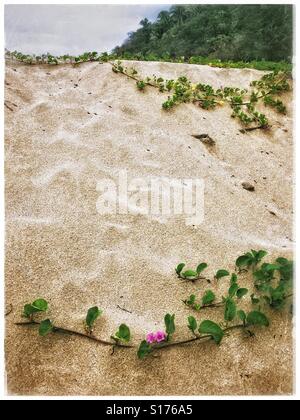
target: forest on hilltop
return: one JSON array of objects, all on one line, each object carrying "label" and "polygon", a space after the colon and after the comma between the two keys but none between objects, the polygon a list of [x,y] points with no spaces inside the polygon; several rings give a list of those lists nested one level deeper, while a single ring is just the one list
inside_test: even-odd
[{"label": "forest on hilltop", "polygon": [[133,54],[142,57],[148,55],[155,57],[182,57],[189,58],[193,56],[199,56],[215,58],[223,60],[239,60],[248,61],[252,60],[291,61],[293,50],[293,5],[265,5],[172,5],[168,11],[162,10],[153,23],[146,18],[140,22],[141,27],[134,32],[129,32],[128,37],[122,45],[115,48],[113,52],[119,56],[128,57]]}]

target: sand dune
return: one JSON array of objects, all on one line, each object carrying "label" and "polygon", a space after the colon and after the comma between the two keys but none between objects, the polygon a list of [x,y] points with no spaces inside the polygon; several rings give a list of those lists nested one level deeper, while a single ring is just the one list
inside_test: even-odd
[{"label": "sand dune", "polygon": [[[10,394],[151,395],[287,394],[292,392],[292,328],[290,314],[272,314],[274,321],[269,329],[259,331],[255,338],[246,338],[238,333],[225,340],[220,347],[210,343],[166,350],[158,357],[139,362],[134,351],[117,351],[111,356],[111,350],[77,338],[61,336],[38,337],[37,332],[14,326],[24,303],[43,296],[50,302],[50,314],[57,324],[80,329],[87,309],[96,304],[105,310],[96,332],[107,339],[121,322],[128,323],[134,334],[133,342],[138,343],[149,330],[163,326],[165,312],[176,313],[178,335],[187,336],[186,319],[191,312],[180,302],[194,292],[201,293],[208,287],[206,283],[181,283],[174,274],[175,265],[184,260],[192,267],[203,260],[209,264],[207,274],[212,276],[219,267],[233,270],[236,257],[252,248],[268,250],[271,258],[279,256],[292,257],[293,195],[292,191],[293,159],[292,95],[285,95],[289,113],[284,117],[270,111],[272,126],[270,132],[255,131],[242,135],[238,121],[230,119],[230,110],[224,106],[208,112],[189,103],[166,113],[160,108],[165,96],[152,89],[140,94],[131,79],[112,73],[110,64],[86,63],[79,66],[29,66],[7,62],[5,96],[9,108],[5,108],[6,190],[6,302],[13,305],[14,311],[7,317],[6,340],[7,387]],[[183,216],[101,215],[97,213],[97,182],[105,177],[117,180],[119,170],[128,170],[128,177],[202,178],[205,183],[205,219],[199,227],[187,226]],[[249,83],[260,78],[261,72],[248,69],[222,69],[184,64],[131,62],[144,76],[154,74],[172,78],[185,74],[195,82],[203,81],[216,87],[227,86],[248,87]],[[206,133],[217,142],[213,151],[190,135]],[[223,319],[221,312],[201,314],[198,318]],[[219,295],[225,292],[227,285],[226,281],[213,286]],[[240,184],[245,181],[255,185],[255,192],[246,191]],[[244,286],[251,285],[251,280],[245,273],[239,282]],[[123,311],[118,307],[127,308],[131,313]]]}]

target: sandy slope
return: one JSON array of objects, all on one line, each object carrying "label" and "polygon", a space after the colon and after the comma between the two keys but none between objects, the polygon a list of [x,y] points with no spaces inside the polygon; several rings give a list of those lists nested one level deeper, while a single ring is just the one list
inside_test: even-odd
[{"label": "sandy slope", "polygon": [[[7,316],[6,347],[8,392],[12,394],[166,395],[179,394],[286,394],[292,392],[292,328],[290,314],[272,314],[274,324],[268,329],[259,331],[255,338],[247,338],[236,332],[218,347],[211,343],[170,349],[160,353],[160,357],[139,361],[134,351],[118,351],[111,357],[111,349],[77,338],[53,335],[43,339],[33,330],[14,326],[24,303],[44,296],[51,304],[50,316],[58,324],[80,329],[88,307],[97,304],[105,311],[96,331],[102,337],[108,337],[122,321],[132,328],[136,344],[150,330],[162,327],[165,312],[176,313],[179,336],[189,337],[185,319],[191,312],[180,302],[193,292],[202,293],[207,287],[207,283],[187,284],[177,279],[172,270],[178,262],[185,261],[192,267],[203,261],[210,263],[206,274],[211,275],[219,268],[234,269],[234,258],[250,249],[267,249],[271,256],[292,256],[292,111],[291,96],[287,95],[288,117],[272,114],[272,133],[257,131],[241,135],[238,122],[230,118],[230,110],[226,107],[207,112],[188,103],[167,114],[160,108],[164,96],[153,89],[139,94],[133,81],[112,73],[110,64],[87,63],[75,68],[70,66],[48,67],[7,64],[6,75],[6,182],[6,303],[13,305],[14,312]],[[203,178],[205,182],[205,222],[197,228],[187,227],[182,216],[168,219],[121,215],[101,216],[96,212],[96,182],[106,177],[117,178],[119,169],[127,169],[129,177],[165,176],[172,178]],[[154,73],[173,78],[184,73],[195,81],[202,81],[217,86],[248,86],[250,81],[260,78],[262,73],[254,70],[218,69],[203,66],[161,63],[136,63],[136,67],[146,75]],[[213,154],[198,140],[191,137],[191,133],[208,133],[217,143]],[[222,319],[222,311],[208,311],[197,318]],[[248,192],[241,187],[242,180],[255,184],[255,192]],[[244,274],[239,281],[244,286],[251,286],[251,280]],[[219,295],[226,290],[228,282],[223,280],[217,289]],[[118,305],[132,312],[123,312]]]}]

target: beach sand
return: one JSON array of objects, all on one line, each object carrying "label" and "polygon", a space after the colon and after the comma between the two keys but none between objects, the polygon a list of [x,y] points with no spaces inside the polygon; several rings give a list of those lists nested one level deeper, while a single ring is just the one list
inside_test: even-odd
[{"label": "beach sand", "polygon": [[[191,311],[181,301],[193,293],[200,295],[209,287],[220,297],[227,292],[228,282],[226,278],[208,285],[206,281],[185,282],[175,277],[174,268],[181,261],[193,269],[199,262],[208,262],[206,275],[212,278],[217,269],[224,268],[233,271],[236,258],[251,249],[268,250],[267,262],[279,256],[293,257],[293,156],[292,93],[284,94],[288,110],[286,117],[267,110],[272,126],[270,131],[256,130],[242,135],[239,122],[230,117],[231,111],[226,105],[207,112],[192,104],[184,104],[169,112],[162,111],[161,105],[167,96],[150,87],[143,94],[137,90],[134,81],[112,72],[110,64],[86,63],[75,67],[70,65],[50,66],[42,65],[28,66],[9,61],[6,65],[5,91],[6,305],[14,309],[6,318],[6,356],[7,394],[12,395],[279,395],[293,393],[293,346],[292,319],[288,308],[282,312],[267,312],[272,320],[270,328],[258,328],[252,338],[238,331],[225,338],[220,346],[210,342],[171,348],[143,361],[137,359],[136,350],[117,349],[112,356],[110,348],[79,337],[57,334],[41,338],[35,328],[14,326],[14,322],[20,321],[23,305],[39,297],[47,298],[50,308],[48,316],[58,325],[83,331],[83,321],[88,308],[97,304],[104,312],[96,325],[95,334],[107,340],[123,321],[132,329],[132,343],[139,344],[147,332],[164,328],[163,318],[167,312],[176,314],[176,339],[191,337],[186,325]],[[100,195],[96,188],[98,181],[107,178],[117,181],[120,170],[127,170],[128,178],[203,179],[205,184],[204,222],[198,226],[187,226],[185,216],[100,215],[95,206]],[[250,69],[221,69],[195,65],[146,62],[127,62],[145,76],[154,74],[171,79],[185,74],[196,83],[201,81],[217,87],[226,86],[248,87],[251,81],[259,79],[264,73]],[[198,320],[209,319],[222,322],[223,309],[209,309],[195,315]],[[190,135],[207,133],[217,144],[212,149]],[[239,275],[239,285],[253,289],[251,274]],[[251,193],[242,187],[241,182],[249,182],[256,187]],[[250,309],[249,297],[241,302],[241,308]]]}]

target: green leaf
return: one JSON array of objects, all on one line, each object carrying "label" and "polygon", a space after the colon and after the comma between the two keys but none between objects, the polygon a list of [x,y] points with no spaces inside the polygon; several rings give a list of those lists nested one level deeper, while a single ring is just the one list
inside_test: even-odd
[{"label": "green leaf", "polygon": [[237,309],[236,306],[235,302],[230,298],[226,299],[226,300],[224,316],[225,321],[231,322],[234,318],[235,318]]},{"label": "green leaf", "polygon": [[26,304],[24,307],[23,312],[23,316],[27,318],[30,318],[30,316],[37,312],[40,312],[30,304]]},{"label": "green leaf", "polygon": [[[146,86],[145,82],[141,80],[139,81],[137,81],[136,84],[139,90],[144,90]],[[121,73],[123,70],[122,68]]]},{"label": "green leaf", "polygon": [[189,316],[188,319],[188,328],[194,333],[197,328],[197,323],[196,319],[192,316]]},{"label": "green leaf", "polygon": [[187,305],[192,305],[194,304],[196,300],[196,296],[193,294],[192,296],[191,294],[189,298],[186,302]]},{"label": "green leaf", "polygon": [[254,272],[253,274],[257,281],[256,282],[256,286],[260,287],[261,286],[265,283],[269,282],[273,279],[274,275],[274,271],[280,268],[280,266],[272,264],[264,263],[263,263],[260,268],[260,269]]},{"label": "green leaf", "polygon": [[281,267],[277,264],[264,263],[261,268],[264,269],[262,270],[266,272],[273,273],[275,270],[279,270]]},{"label": "green leaf", "polygon": [[42,299],[36,299],[32,304],[32,306],[36,309],[41,312],[44,312],[48,310],[48,302],[46,300]]},{"label": "green leaf", "polygon": [[258,254],[258,251],[251,249],[252,254],[255,259]]},{"label": "green leaf", "polygon": [[200,334],[206,334],[211,335],[214,340],[217,344],[220,344],[224,335],[224,333],[220,326],[212,321],[206,320],[200,324],[199,330],[198,330]]},{"label": "green leaf", "polygon": [[185,265],[184,263],[180,263],[176,268],[175,270],[178,275],[180,275],[181,272],[185,266]]},{"label": "green leaf", "polygon": [[250,325],[256,325],[269,327],[269,321],[265,314],[259,311],[253,311],[249,313],[247,317],[247,324]]},{"label": "green leaf", "polygon": [[293,261],[290,261],[285,258],[281,257],[279,257],[276,261],[280,266],[279,270],[281,279],[285,281],[291,281],[293,278]]},{"label": "green leaf", "polygon": [[183,273],[183,277],[187,277],[187,278],[191,277],[195,278],[193,277],[197,277],[197,272],[196,272],[192,270],[188,270]]},{"label": "green leaf", "polygon": [[208,264],[207,266],[207,263],[203,263],[199,264],[196,270],[199,275],[203,270],[207,268]]},{"label": "green leaf", "polygon": [[43,312],[47,311],[48,307],[48,304],[46,300],[42,299],[38,299],[31,304],[26,304],[24,307],[23,312],[23,316],[27,318],[30,318],[34,313]]},{"label": "green leaf", "polygon": [[89,309],[87,313],[86,319],[86,323],[89,328],[92,328],[97,318],[102,314],[102,310],[98,310],[100,309],[96,306]]},{"label": "green leaf", "polygon": [[121,324],[119,327],[119,328],[115,335],[116,335],[117,338],[125,342],[129,342],[131,336],[129,327],[125,324]]},{"label": "green leaf", "polygon": [[238,289],[236,294],[238,299],[240,299],[244,297],[246,294],[247,296],[248,290],[247,288],[241,288],[239,289]]},{"label": "green leaf", "polygon": [[289,286],[287,282],[283,280],[281,280],[276,288],[274,288],[270,287],[270,303],[269,301],[270,306],[276,309],[280,309],[284,306],[285,302],[286,296],[289,290]]},{"label": "green leaf", "polygon": [[139,359],[144,359],[145,357],[151,353],[152,349],[150,345],[148,344],[146,340],[143,340],[140,344],[137,354]]},{"label": "green leaf", "polygon": [[40,323],[39,330],[39,335],[43,337],[44,337],[51,332],[52,332],[53,328],[52,322],[48,319],[46,319]]},{"label": "green leaf", "polygon": [[25,317],[29,317],[31,315],[32,311],[32,306],[29,304],[25,304],[23,310],[23,315],[21,316]]},{"label": "green leaf", "polygon": [[255,258],[257,262],[260,262],[262,259],[263,258],[268,254],[267,251],[263,250],[259,250],[257,253],[256,258]]},{"label": "green leaf", "polygon": [[168,339],[175,331],[175,314],[171,315],[170,314],[166,314],[164,320],[165,322],[166,332],[168,336]]},{"label": "green leaf", "polygon": [[281,257],[280,257],[276,259],[276,262],[281,265],[287,265],[289,262],[289,260],[285,258]]},{"label": "green leaf", "polygon": [[250,255],[243,255],[239,257],[238,257],[236,261],[236,266],[240,268],[242,267],[251,265],[252,261],[251,257],[248,256]]},{"label": "green leaf", "polygon": [[202,299],[202,304],[204,305],[208,305],[214,302],[216,298],[215,294],[210,290],[207,290],[204,295]]},{"label": "green leaf", "polygon": [[233,283],[230,287],[228,291],[229,298],[230,296],[231,298],[234,297],[237,292],[239,288],[238,284],[237,283]]},{"label": "green leaf", "polygon": [[227,270],[221,269],[219,270],[218,270],[215,276],[216,279],[219,279],[226,276],[229,276],[230,273]]},{"label": "green leaf", "polygon": [[243,310],[239,310],[237,313],[238,316],[241,321],[245,324],[246,318],[247,318],[246,314]]}]

